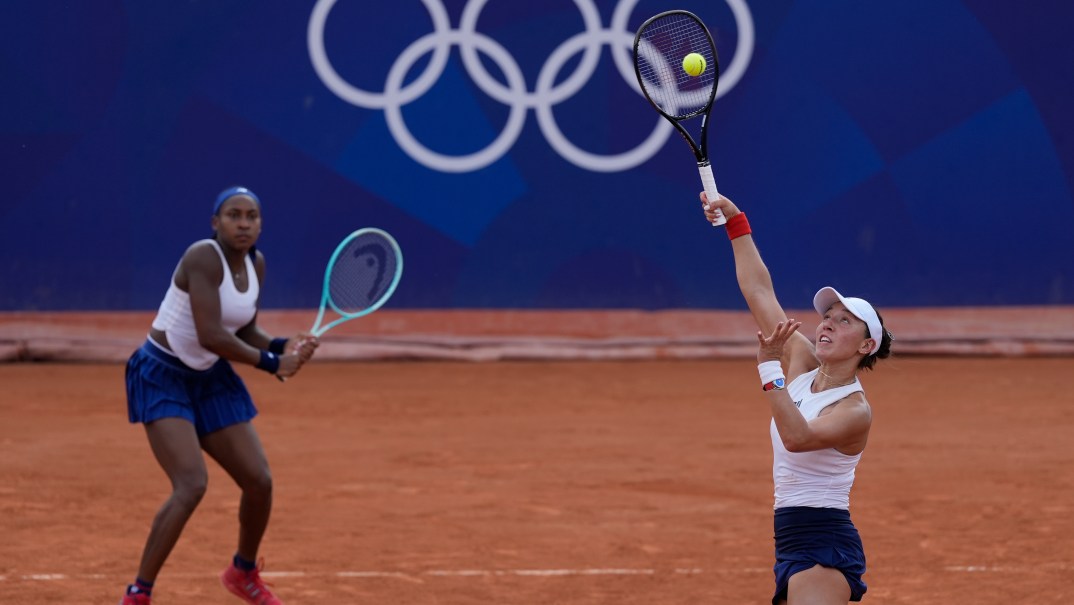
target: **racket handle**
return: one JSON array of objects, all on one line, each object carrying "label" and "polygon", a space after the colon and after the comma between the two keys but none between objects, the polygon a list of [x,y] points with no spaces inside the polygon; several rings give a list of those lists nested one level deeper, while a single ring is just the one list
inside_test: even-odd
[{"label": "racket handle", "polygon": [[[307,341],[307,339],[303,339],[295,345],[294,350],[300,349]],[[282,383],[287,381],[287,378],[276,374],[276,378]],[[323,306],[322,311],[323,313]],[[320,335],[315,335],[318,336]]]},{"label": "racket handle", "polygon": [[[719,197],[710,163],[706,160],[698,163],[699,171],[706,195],[710,201],[715,201]],[[718,226],[726,223],[726,219],[721,212],[717,210],[717,218],[712,223],[713,226]]]}]

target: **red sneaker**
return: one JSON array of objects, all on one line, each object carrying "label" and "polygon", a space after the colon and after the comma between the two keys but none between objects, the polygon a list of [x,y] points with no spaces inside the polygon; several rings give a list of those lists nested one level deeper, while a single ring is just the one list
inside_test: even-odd
[{"label": "red sneaker", "polygon": [[260,577],[259,571],[263,566],[263,559],[258,562],[257,568],[247,572],[236,567],[232,564],[227,567],[220,576],[222,584],[231,592],[250,605],[283,605],[282,601],[277,598],[269,589],[267,585]]},{"label": "red sneaker", "polygon": [[118,605],[151,605],[150,597],[143,593],[129,593],[128,591]]}]

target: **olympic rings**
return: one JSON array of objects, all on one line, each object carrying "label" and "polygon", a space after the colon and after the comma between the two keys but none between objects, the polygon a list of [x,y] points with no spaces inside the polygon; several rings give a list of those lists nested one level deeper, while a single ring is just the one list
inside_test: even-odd
[{"label": "olympic rings", "polygon": [[[434,31],[411,43],[391,65],[382,94],[359,89],[342,78],[333,68],[324,45],[324,29],[331,10],[338,0],[317,0],[311,15],[306,38],[313,68],[327,88],[342,99],[360,108],[383,109],[390,132],[405,153],[424,166],[438,171],[457,173],[475,171],[494,163],[510,150],[520,135],[529,109],[534,109],[543,136],[561,157],[581,168],[599,172],[616,172],[631,169],[649,160],[661,149],[673,130],[667,121],[657,117],[657,126],[643,142],[630,151],[612,155],[595,154],[578,148],[559,130],[552,107],[571,98],[591,79],[599,61],[602,47],[608,44],[618,73],[637,94],[642,94],[635,78],[631,53],[634,34],[625,28],[638,0],[619,0],[608,29],[602,28],[601,17],[593,0],[574,0],[586,29],[563,42],[550,55],[540,70],[534,92],[527,91],[525,77],[513,56],[494,39],[475,30],[486,0],[468,0],[457,29],[452,29],[443,0],[422,0],[431,18]],[[453,156],[436,153],[419,142],[406,127],[401,108],[427,93],[441,77],[453,46],[459,46],[464,67],[481,91],[510,108],[505,127],[490,145],[472,154]],[[745,0],[726,0],[738,28],[738,41],[731,63],[721,72],[717,97],[728,93],[743,76],[752,56],[755,41],[753,19]],[[421,57],[432,52],[428,65],[416,79],[403,87],[404,78]],[[487,72],[478,55],[479,51],[495,62],[508,82],[506,86]],[[556,84],[560,70],[579,52],[583,55],[573,73]]]}]

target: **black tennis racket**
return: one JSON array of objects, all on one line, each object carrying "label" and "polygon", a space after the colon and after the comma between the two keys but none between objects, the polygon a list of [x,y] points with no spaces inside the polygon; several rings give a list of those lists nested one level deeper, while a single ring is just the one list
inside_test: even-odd
[{"label": "black tennis racket", "polygon": [[[690,147],[695,156],[705,192],[710,200],[717,199],[718,194],[707,150],[708,119],[716,94],[719,76],[719,66],[717,52],[709,30],[697,16],[685,10],[671,10],[654,16],[643,23],[636,34],[633,47],[635,72],[643,94],[660,115],[669,120]],[[683,61],[693,54],[700,55],[703,60],[703,69],[695,75],[688,73]],[[695,140],[685,128],[684,122],[696,117],[701,117],[700,134]],[[713,225],[725,224],[726,220],[720,212]],[[696,71],[697,57],[692,57],[691,69]]]}]

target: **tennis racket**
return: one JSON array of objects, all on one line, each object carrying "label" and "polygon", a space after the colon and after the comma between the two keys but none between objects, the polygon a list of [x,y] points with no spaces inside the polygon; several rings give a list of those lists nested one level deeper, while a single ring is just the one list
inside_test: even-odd
[{"label": "tennis racket", "polygon": [[[718,193],[707,151],[707,137],[710,113],[716,94],[719,76],[718,56],[710,32],[697,16],[685,10],[673,10],[658,14],[644,22],[636,33],[633,49],[635,73],[644,96],[660,115],[668,120],[685,140],[695,156],[703,185],[709,200],[717,200]],[[692,52],[704,58],[705,68],[697,75],[688,74],[682,62]],[[695,140],[684,126],[685,121],[701,116],[700,134]],[[713,225],[725,224],[726,220],[720,212]]]},{"label": "tennis racket", "polygon": [[392,236],[383,230],[372,228],[364,228],[353,232],[341,241],[330,258],[326,268],[319,311],[310,333],[318,338],[331,329],[345,322],[370,314],[384,305],[394,292],[401,278],[403,267],[403,259],[400,247]]}]

